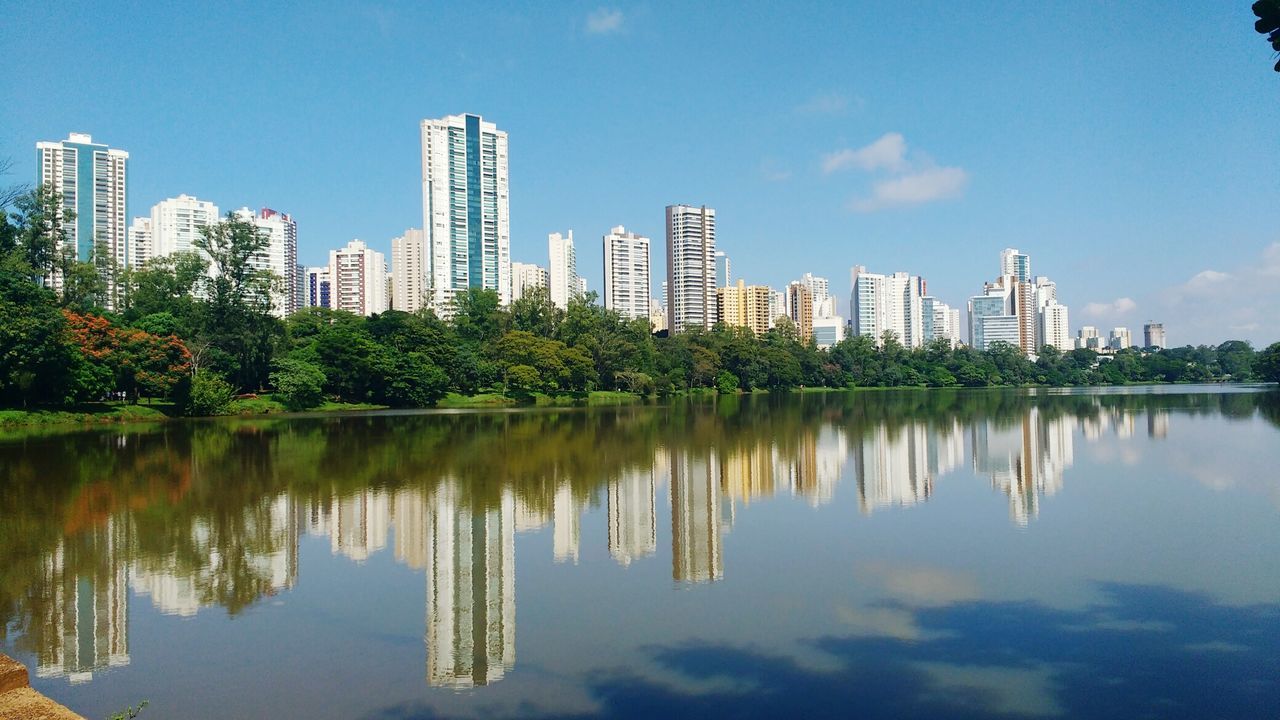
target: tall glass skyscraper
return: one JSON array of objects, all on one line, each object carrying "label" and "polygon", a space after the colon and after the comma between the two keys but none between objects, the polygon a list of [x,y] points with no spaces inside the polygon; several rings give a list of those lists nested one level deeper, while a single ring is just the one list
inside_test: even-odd
[{"label": "tall glass skyscraper", "polygon": [[507,134],[476,115],[464,114],[421,122],[424,231],[427,237],[431,303],[439,314],[451,315],[455,295],[469,288],[481,288],[497,291],[503,304],[510,303],[510,256]]},{"label": "tall glass skyscraper", "polygon": [[71,133],[66,140],[54,142],[38,142],[37,182],[62,195],[62,208],[76,213],[76,221],[67,225],[67,244],[81,262],[93,260],[95,247],[100,245],[121,267],[128,261],[127,167],[129,153],[93,141],[89,134]]}]

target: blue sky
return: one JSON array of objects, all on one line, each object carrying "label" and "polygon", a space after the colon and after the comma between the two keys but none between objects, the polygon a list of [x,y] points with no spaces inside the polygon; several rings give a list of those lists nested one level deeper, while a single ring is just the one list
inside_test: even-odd
[{"label": "blue sky", "polygon": [[1010,245],[1032,254],[1033,271],[1056,279],[1074,327],[1162,320],[1176,345],[1240,337],[1262,344],[1280,339],[1280,232],[1275,213],[1280,182],[1280,78],[1246,1],[1193,3],[592,3],[173,3],[5,3],[0,42],[11,69],[1,75],[0,154],[15,158],[15,181],[34,180],[34,142],[80,131],[131,153],[130,213],[143,214],[158,200],[186,192],[230,208],[271,206],[299,220],[300,259],[311,264],[355,236],[387,252],[391,237],[421,224],[419,120],[457,113],[478,112],[510,134],[512,259],[546,263],[546,233],[574,229],[580,268],[593,290],[602,287],[600,235],[618,223],[655,238],[655,286],[663,272],[663,207],[678,202],[716,207],[720,246],[732,257],[735,277],[780,286],[808,271],[827,276],[846,309],[850,265],[924,275],[932,293],[958,306],[998,270],[998,251]]}]

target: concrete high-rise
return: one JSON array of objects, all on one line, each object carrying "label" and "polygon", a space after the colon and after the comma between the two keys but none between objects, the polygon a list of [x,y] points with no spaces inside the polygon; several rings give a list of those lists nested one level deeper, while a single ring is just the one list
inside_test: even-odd
[{"label": "concrete high-rise", "polygon": [[546,291],[550,288],[549,271],[545,268],[534,264],[513,262],[511,273],[512,282],[511,295],[511,302],[519,300],[533,290],[538,289]]},{"label": "concrete high-rise", "polygon": [[391,240],[391,273],[392,287],[391,308],[413,314],[429,305],[428,285],[429,281],[425,234],[423,230],[412,228],[406,230],[402,235]]},{"label": "concrete high-rise", "polygon": [[926,295],[921,297],[923,340],[927,343],[936,340],[948,340],[953,347],[961,342],[961,337],[959,323],[959,310],[951,307],[937,298]]},{"label": "concrete high-rise", "polygon": [[650,309],[650,239],[634,233],[627,232],[623,226],[615,226],[603,237],[604,251],[604,302],[606,309],[618,311],[624,319],[648,318]]},{"label": "concrete high-rise", "polygon": [[901,344],[909,348],[919,347],[925,342],[922,298],[923,281],[919,277],[900,272],[889,275],[868,273],[864,266],[854,266],[852,273],[853,288],[850,301],[852,317],[851,324],[852,334],[870,337],[879,345],[884,332],[893,332]]},{"label": "concrete high-rise", "polygon": [[71,132],[66,140],[36,143],[38,156],[37,183],[61,194],[61,209],[75,213],[75,221],[65,224],[66,244],[63,249],[71,251],[78,261],[89,262],[95,258],[95,253],[99,247],[121,267],[128,262],[127,240],[128,234],[127,194],[128,152],[93,142],[91,135]]},{"label": "concrete high-rise", "polygon": [[720,322],[730,326],[749,328],[755,336],[760,337],[767,333],[771,326],[772,291],[769,287],[758,285],[748,286],[740,278],[734,286],[717,288],[717,311]]},{"label": "concrete high-rise", "polygon": [[1153,347],[1163,349],[1167,347],[1167,343],[1164,329],[1162,323],[1146,323],[1143,328],[1144,338],[1144,347],[1149,348]]},{"label": "concrete high-rise", "polygon": [[828,279],[815,276],[811,273],[804,273],[799,282],[805,285],[812,294],[815,318],[828,318],[837,315],[837,305],[835,297],[830,292]]},{"label": "concrete high-rise", "polygon": [[273,279],[269,300],[272,314],[278,317],[285,317],[297,309],[294,305],[295,290],[294,285],[297,255],[297,235],[296,222],[288,215],[266,207],[256,214],[246,207],[235,211],[236,217],[253,225],[261,237],[266,240],[266,246],[249,258],[249,265],[255,270],[270,273]]},{"label": "concrete high-rise", "polygon": [[1108,346],[1113,350],[1117,350],[1128,349],[1133,345],[1130,330],[1126,327],[1116,327],[1110,333]]},{"label": "concrete high-rise", "polygon": [[1015,248],[1007,248],[1001,252],[1001,275],[1013,276],[1016,282],[1032,282],[1031,267],[1029,255],[1021,253]]},{"label": "concrete high-rise", "polygon": [[367,247],[363,241],[356,239],[349,242],[344,248],[330,251],[328,272],[330,283],[330,308],[337,310],[343,310],[366,316],[384,312],[387,308],[386,290],[387,286],[387,276],[384,255]]},{"label": "concrete high-rise", "polygon": [[715,210],[705,206],[671,205],[666,208],[667,272],[667,291],[668,329],[673,335],[694,328],[710,329],[717,322],[716,287]]},{"label": "concrete high-rise", "polygon": [[796,281],[789,284],[786,290],[787,296],[788,315],[795,325],[797,332],[802,343],[807,343],[813,336],[814,302],[812,293],[809,287],[800,281]]},{"label": "concrete high-rise", "polygon": [[220,222],[218,206],[211,202],[200,200],[193,196],[182,194],[177,197],[163,200],[151,208],[151,221],[153,257],[161,257],[180,252],[198,252],[207,257],[202,251],[197,250],[195,242],[201,235],[201,228]]},{"label": "concrete high-rise", "polygon": [[320,307],[330,309],[334,308],[331,278],[328,266],[306,268],[304,272],[304,307]]},{"label": "concrete high-rise", "polygon": [[432,305],[441,315],[452,316],[454,296],[470,288],[481,288],[496,291],[503,305],[510,303],[510,250],[507,134],[477,115],[465,114],[421,121],[423,216],[428,252]]},{"label": "concrete high-rise", "polygon": [[557,232],[548,234],[549,274],[549,292],[552,303],[562,309],[567,309],[569,301],[579,294],[579,281],[576,266],[576,253],[573,240],[573,231],[569,230],[566,237]]},{"label": "concrete high-rise", "polygon": [[134,218],[127,232],[127,242],[128,248],[126,265],[135,268],[142,268],[154,255],[153,239],[154,235],[151,217],[147,216],[140,216]]}]

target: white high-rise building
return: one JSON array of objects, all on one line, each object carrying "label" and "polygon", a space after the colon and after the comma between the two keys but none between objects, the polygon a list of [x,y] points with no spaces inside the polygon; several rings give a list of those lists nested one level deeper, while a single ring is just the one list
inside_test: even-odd
[{"label": "white high-rise building", "polygon": [[953,348],[961,342],[959,315],[959,310],[954,308],[934,297],[925,295],[921,297],[924,343],[942,339],[949,341]]},{"label": "white high-rise building", "polygon": [[604,249],[604,302],[606,309],[618,311],[624,319],[645,318],[649,317],[650,265],[650,239],[634,233],[627,232],[623,226],[615,226],[603,237]]},{"label": "white high-rise building", "polygon": [[356,239],[349,242],[343,249],[331,250],[328,270],[330,282],[330,308],[344,311],[367,316],[383,312],[387,309],[387,276],[384,255],[367,247],[363,241]]},{"label": "white high-rise building", "polygon": [[[61,194],[61,208],[75,213],[75,221],[65,224],[66,242],[64,249],[73,252],[78,261],[88,262],[94,259],[97,248],[101,247],[120,267],[128,263],[127,239],[128,235],[127,192],[128,152],[93,142],[90,134],[70,133],[66,140],[51,142],[43,141],[36,144],[38,154],[37,183]],[[51,278],[55,284],[60,283],[60,278]]]},{"label": "white high-rise building", "polygon": [[496,291],[503,305],[510,304],[510,251],[507,134],[477,115],[465,114],[422,120],[421,125],[424,232],[429,249],[428,261],[431,278],[432,303],[437,312],[449,317],[452,313],[454,296],[472,287]]},{"label": "white high-rise building", "polygon": [[198,252],[207,259],[208,255],[196,248],[195,241],[201,237],[201,228],[220,222],[218,206],[211,202],[201,200],[189,195],[182,194],[177,197],[163,200],[152,207],[151,214],[153,257],[167,256],[179,252]]},{"label": "white high-rise building", "polygon": [[140,216],[134,218],[127,232],[127,241],[128,249],[126,265],[130,267],[139,268],[143,267],[154,255],[152,220],[149,216]]},{"label": "white high-rise building", "polygon": [[1069,332],[1069,318],[1067,306],[1054,303],[1043,307],[1040,312],[1040,347],[1052,346],[1064,352],[1072,349],[1074,345]]},{"label": "white high-rise building", "polygon": [[1133,344],[1130,331],[1127,327],[1117,327],[1110,332],[1109,347],[1113,350],[1129,349]]},{"label": "white high-rise building", "polygon": [[925,325],[923,316],[922,291],[923,283],[919,277],[900,272],[889,275],[867,273],[864,266],[855,266],[852,270],[853,290],[851,294],[852,334],[872,337],[878,345],[884,332],[892,331],[903,346],[910,348],[921,346],[925,340]]},{"label": "white high-rise building", "polygon": [[828,279],[815,276],[811,273],[804,273],[800,281],[804,285],[809,288],[813,299],[813,313],[815,319],[834,317],[837,313],[837,305],[835,297],[830,292]]},{"label": "white high-rise building", "polygon": [[668,329],[673,335],[697,327],[709,330],[717,322],[716,287],[715,210],[704,206],[672,205],[666,208],[668,311]]},{"label": "white high-rise building", "polygon": [[1016,282],[1032,282],[1030,259],[1028,255],[1020,252],[1015,248],[1007,248],[1001,252],[1001,275],[1013,276]]},{"label": "white high-rise building", "polygon": [[513,262],[511,273],[512,282],[511,295],[512,302],[522,299],[527,293],[535,289],[548,290],[550,285],[549,270],[535,264]]},{"label": "white high-rise building", "polygon": [[235,210],[236,217],[252,224],[267,241],[266,247],[249,259],[249,265],[256,270],[269,272],[273,277],[273,286],[270,294],[271,312],[278,317],[285,317],[297,309],[294,304],[297,251],[297,236],[296,223],[289,215],[267,208],[256,214],[246,207]]},{"label": "white high-rise building", "polygon": [[1144,325],[1144,347],[1149,348],[1153,347],[1163,349],[1167,347],[1167,342],[1164,329],[1162,323],[1151,322]]},{"label": "white high-rise building", "polygon": [[552,303],[562,309],[567,309],[570,300],[578,295],[580,287],[576,267],[576,254],[573,241],[573,231],[569,229],[567,237],[557,232],[548,234],[549,270],[549,292]]},{"label": "white high-rise building", "polygon": [[413,313],[427,307],[429,299],[428,288],[428,271],[425,235],[423,230],[410,228],[402,235],[391,240],[391,267],[392,291],[391,306],[397,310]]}]

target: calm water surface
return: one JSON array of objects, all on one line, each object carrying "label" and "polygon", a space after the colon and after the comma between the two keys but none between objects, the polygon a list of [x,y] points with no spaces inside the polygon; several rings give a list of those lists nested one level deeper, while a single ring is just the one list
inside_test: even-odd
[{"label": "calm water surface", "polygon": [[867,392],[736,398],[661,406],[498,413],[378,414],[196,422],[75,432],[0,434],[0,649],[29,664],[35,687],[94,719],[147,698],[146,718],[709,717],[870,717],[1275,718],[1280,714],[1280,402],[1275,392],[1180,387],[1109,392]]}]

